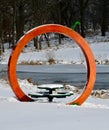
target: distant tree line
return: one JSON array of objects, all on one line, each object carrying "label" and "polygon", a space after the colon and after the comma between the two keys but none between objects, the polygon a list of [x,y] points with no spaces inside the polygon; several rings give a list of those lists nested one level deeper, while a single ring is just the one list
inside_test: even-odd
[{"label": "distant tree line", "polygon": [[[4,49],[3,43],[8,42],[10,48],[14,46],[20,37],[26,32],[32,28],[43,24],[52,23],[62,24],[71,28],[75,21],[80,21],[81,25],[76,28],[76,31],[80,33],[84,38],[88,32],[91,31],[91,33],[95,33],[96,31],[100,30],[102,36],[105,36],[107,31],[109,30],[109,1],[107,0],[0,0],[0,53],[5,50]],[[37,50],[38,46],[37,43],[37,39],[38,38],[34,39],[34,44]]]}]

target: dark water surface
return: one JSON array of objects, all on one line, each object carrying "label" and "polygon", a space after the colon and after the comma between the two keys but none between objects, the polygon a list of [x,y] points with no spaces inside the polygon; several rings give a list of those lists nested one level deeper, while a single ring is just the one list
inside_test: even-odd
[{"label": "dark water surface", "polygon": [[[84,66],[80,65],[53,65],[47,66],[48,65],[44,66],[18,66],[17,69],[17,74],[18,78],[25,79],[30,78],[34,81],[33,82],[40,84],[51,83],[64,83],[72,85],[79,87],[84,87],[86,82],[87,78],[86,68]],[[95,89],[109,89],[109,65],[99,65],[101,66],[97,66],[97,77],[96,82],[94,88]],[[6,77],[7,75],[7,71],[4,69],[2,69],[0,73],[0,78]]]}]

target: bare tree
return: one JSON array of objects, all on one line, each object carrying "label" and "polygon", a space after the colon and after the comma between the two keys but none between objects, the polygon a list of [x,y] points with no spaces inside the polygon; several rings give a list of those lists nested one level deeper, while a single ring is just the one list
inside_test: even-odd
[{"label": "bare tree", "polygon": [[108,19],[109,20],[108,16],[109,18],[109,1],[105,0],[100,0],[100,4],[101,16],[101,32],[102,36],[105,36],[105,34],[107,30],[109,23]]}]

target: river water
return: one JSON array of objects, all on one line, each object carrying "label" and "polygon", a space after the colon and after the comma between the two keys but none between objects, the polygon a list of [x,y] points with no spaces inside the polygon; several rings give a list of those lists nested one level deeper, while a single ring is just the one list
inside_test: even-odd
[{"label": "river water", "polygon": [[[32,66],[26,66],[21,65],[17,66],[17,74],[18,78],[23,79],[31,78],[33,82],[40,84],[53,83],[63,83],[73,85],[79,87],[84,87],[87,80],[87,73],[85,66],[81,65],[50,65]],[[109,89],[109,65],[97,65],[97,75],[96,82],[94,88],[95,89]],[[7,77],[7,66],[5,65],[0,65],[0,78]]]}]

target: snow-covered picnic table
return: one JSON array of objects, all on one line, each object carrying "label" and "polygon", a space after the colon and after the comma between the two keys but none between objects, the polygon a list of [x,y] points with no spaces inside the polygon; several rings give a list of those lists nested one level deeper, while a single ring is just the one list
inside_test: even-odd
[{"label": "snow-covered picnic table", "polygon": [[43,97],[47,97],[49,100],[49,102],[52,102],[53,98],[65,98],[66,96],[70,96],[74,93],[70,92],[64,91],[55,92],[54,94],[54,90],[55,91],[58,89],[64,89],[64,86],[61,84],[45,84],[41,85],[37,85],[39,86],[36,88],[43,90],[44,90],[46,91],[41,91],[33,94],[33,93],[28,95],[32,96],[30,97],[36,98]]}]

